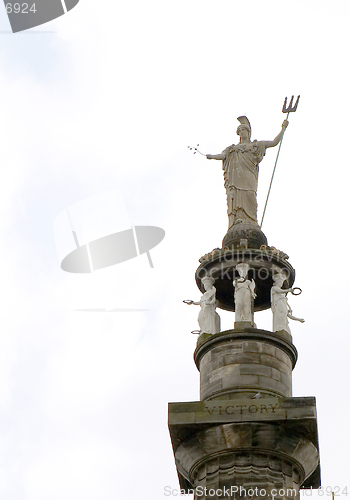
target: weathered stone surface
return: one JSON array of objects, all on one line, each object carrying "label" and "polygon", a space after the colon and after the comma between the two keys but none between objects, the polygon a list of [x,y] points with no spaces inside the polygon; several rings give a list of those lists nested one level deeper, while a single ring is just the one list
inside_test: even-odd
[{"label": "weathered stone surface", "polygon": [[[232,330],[215,335],[207,339],[196,348],[195,359],[200,371],[201,388],[200,389],[201,399],[209,399],[220,397],[224,394],[229,398],[228,393],[236,394],[236,397],[254,395],[259,392],[264,397],[274,396],[279,397],[291,397],[291,378],[292,368],[296,359],[296,350],[289,340],[290,336],[282,337],[273,333],[250,328],[249,332]],[[251,394],[246,394],[248,389]]]},{"label": "weathered stone surface", "polygon": [[[235,354],[239,352],[253,352],[270,355],[279,359],[287,364],[291,363],[294,368],[297,358],[297,352],[292,342],[292,337],[286,332],[279,334],[264,330],[253,328],[249,328],[241,330],[227,330],[214,335],[207,336],[202,334],[198,340],[197,347],[194,354],[195,362],[199,370],[199,362],[204,355],[212,351],[215,346],[215,355],[219,353],[228,354],[227,343],[231,344],[230,354]],[[264,349],[261,344],[262,340],[265,345]],[[279,351],[274,351],[277,346]]]},{"label": "weathered stone surface", "polygon": [[259,226],[253,224],[245,223],[246,224],[240,223],[242,224],[237,224],[231,227],[226,234],[222,242],[223,248],[227,247],[231,249],[241,249],[241,240],[243,239],[247,240],[247,244],[248,248],[259,249],[263,245],[267,246],[268,244],[267,239],[265,235],[262,231]]},{"label": "weathered stone surface", "polygon": [[240,364],[239,367],[239,371],[241,375],[246,375],[254,373],[256,375],[263,375],[267,377],[271,377],[272,374],[271,367],[265,365],[259,364]]},{"label": "weathered stone surface", "polygon": [[187,419],[187,415],[191,414],[191,419],[197,424],[227,422],[238,422],[265,421],[275,420],[279,422],[292,418],[302,420],[307,419],[316,420],[315,398],[260,398],[262,399],[218,400],[205,401],[182,403],[169,403],[169,425],[175,424],[174,417],[176,420],[176,425],[180,424],[182,416]]},{"label": "weathered stone surface", "polygon": [[287,356],[287,363],[286,363],[278,357],[274,355],[262,354],[259,357],[260,362],[276,369],[279,371],[287,374],[291,372],[292,368],[291,359]]},{"label": "weathered stone surface", "polygon": [[[169,404],[169,426],[181,484],[184,489],[198,485],[214,485],[215,489],[225,484],[239,484],[259,486],[265,484],[268,491],[280,484],[280,488],[295,487],[297,492],[302,484],[308,487],[316,487],[320,485],[315,398],[272,398],[229,400],[216,400]],[[224,457],[222,461],[218,460],[217,456]],[[203,461],[211,466],[201,465]]]},{"label": "weathered stone surface", "polygon": [[[232,330],[209,336],[200,335],[194,355],[196,364],[200,371],[201,391],[201,401],[179,405],[175,403],[169,405],[169,424],[181,489],[187,489],[202,485],[216,489],[228,485],[260,486],[270,493],[272,488],[295,488],[297,493],[300,486],[317,488],[320,484],[320,475],[315,402],[315,398],[292,398],[292,371],[297,359],[297,352],[287,331],[279,334],[253,328],[240,330]],[[284,498],[275,493],[276,500]],[[216,496],[203,497],[212,500]]]}]

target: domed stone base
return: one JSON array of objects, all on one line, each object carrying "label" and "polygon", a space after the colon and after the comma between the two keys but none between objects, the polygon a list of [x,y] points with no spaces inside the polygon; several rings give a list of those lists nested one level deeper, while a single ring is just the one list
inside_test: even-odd
[{"label": "domed stone base", "polygon": [[237,223],[232,226],[228,231],[223,240],[222,244],[224,249],[226,247],[230,249],[246,248],[259,249],[263,245],[267,245],[267,238],[258,225],[246,223]]},{"label": "domed stone base", "polygon": [[239,276],[236,270],[236,264],[243,262],[249,264],[248,279],[255,281],[255,292],[257,296],[254,302],[254,311],[260,311],[271,307],[270,296],[271,288],[273,285],[273,274],[280,272],[284,273],[286,277],[284,288],[291,288],[295,279],[295,272],[293,268],[286,258],[284,258],[285,254],[275,251],[270,248],[262,249],[245,248],[241,249],[218,250],[202,261],[196,272],[196,283],[201,292],[205,292],[204,286],[200,280],[205,276],[210,276],[215,279],[216,297],[218,307],[226,310],[235,311],[233,280]]}]

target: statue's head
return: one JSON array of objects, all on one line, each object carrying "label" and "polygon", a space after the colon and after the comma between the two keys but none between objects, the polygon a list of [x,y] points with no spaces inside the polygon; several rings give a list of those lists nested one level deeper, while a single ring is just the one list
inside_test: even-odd
[{"label": "statue's head", "polygon": [[209,276],[206,276],[202,278],[201,281],[206,291],[211,289],[212,288],[215,281],[215,279]]},{"label": "statue's head", "polygon": [[283,287],[282,286],[284,282],[287,278],[287,276],[283,273],[277,273],[273,275],[273,280],[275,285],[281,287]]},{"label": "statue's head", "polygon": [[247,134],[247,137],[250,141],[251,135],[251,131],[249,127],[245,125],[239,125],[237,129],[237,135],[244,139],[244,134]]},{"label": "statue's head", "polygon": [[[241,139],[248,138],[250,141],[251,135],[251,128],[250,123],[247,117],[245,116],[241,116],[237,118],[240,123],[240,124],[237,129],[237,135],[239,135]],[[244,137],[245,134],[247,134],[247,137]]]},{"label": "statue's head", "polygon": [[249,264],[243,262],[236,265],[236,269],[238,272],[240,277],[242,278],[246,278],[247,275],[250,267]]}]

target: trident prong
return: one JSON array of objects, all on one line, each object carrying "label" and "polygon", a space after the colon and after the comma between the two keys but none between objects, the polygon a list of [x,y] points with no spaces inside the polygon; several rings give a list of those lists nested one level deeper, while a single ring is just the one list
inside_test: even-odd
[{"label": "trident prong", "polygon": [[287,96],[285,99],[282,111],[284,113],[296,112],[298,104],[299,103],[300,95],[298,96],[296,101],[294,107],[293,106],[294,94],[291,98],[288,108],[287,105]]}]

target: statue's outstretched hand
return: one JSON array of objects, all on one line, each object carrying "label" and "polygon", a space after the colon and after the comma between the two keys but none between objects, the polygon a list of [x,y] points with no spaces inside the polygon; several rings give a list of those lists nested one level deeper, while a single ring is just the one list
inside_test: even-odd
[{"label": "statue's outstretched hand", "polygon": [[213,159],[212,156],[213,155],[207,154],[206,157],[208,159]]},{"label": "statue's outstretched hand", "polygon": [[282,124],[282,128],[285,129],[288,127],[289,123],[287,120],[284,120]]}]

